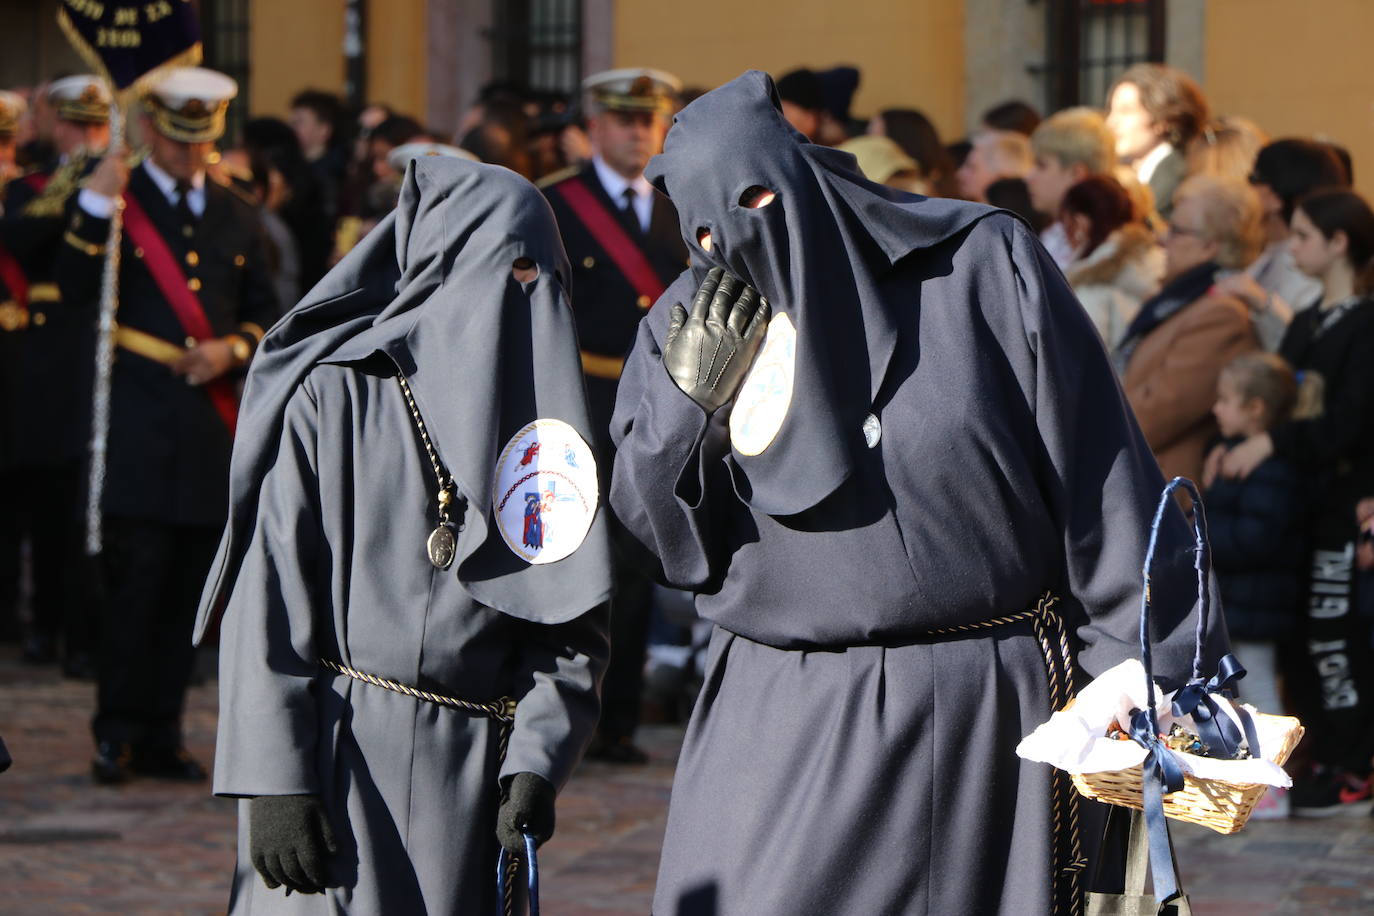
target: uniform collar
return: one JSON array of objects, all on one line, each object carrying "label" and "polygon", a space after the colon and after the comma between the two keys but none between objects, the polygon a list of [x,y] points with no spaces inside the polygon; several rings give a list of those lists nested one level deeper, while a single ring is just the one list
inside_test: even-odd
[{"label": "uniform collar", "polygon": [[597,177],[610,198],[619,205],[622,200],[626,188],[632,188],[638,199],[643,199],[651,194],[652,186],[642,173],[635,180],[628,180],[606,164],[600,156],[594,156],[592,161]]},{"label": "uniform collar", "polygon": [[[144,169],[157,187],[174,206],[178,197],[177,180],[160,168],[150,157],[143,160]],[[205,173],[201,171],[191,177],[192,201],[201,191],[203,194],[206,178]]]}]

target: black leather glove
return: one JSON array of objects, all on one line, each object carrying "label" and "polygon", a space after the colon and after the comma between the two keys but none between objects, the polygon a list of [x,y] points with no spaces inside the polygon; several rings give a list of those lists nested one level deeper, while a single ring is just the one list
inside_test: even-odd
[{"label": "black leather glove", "polygon": [[529,833],[540,846],[553,835],[555,824],[555,788],[544,777],[528,772],[520,772],[512,777],[502,800],[497,817],[497,838],[508,853],[523,856],[526,850],[522,834]]},{"label": "black leather glove", "polygon": [[709,414],[734,398],[765,336],[771,309],[768,302],[755,290],[718,267],[708,273],[694,299],[690,315],[680,303],[673,306],[663,352],[663,364],[678,387]]},{"label": "black leather glove", "polygon": [[250,799],[250,860],[270,890],[285,885],[287,889],[309,894],[320,893],[328,886],[328,863],[330,855],[337,853],[338,848],[322,802],[316,794],[301,795],[261,796]]}]

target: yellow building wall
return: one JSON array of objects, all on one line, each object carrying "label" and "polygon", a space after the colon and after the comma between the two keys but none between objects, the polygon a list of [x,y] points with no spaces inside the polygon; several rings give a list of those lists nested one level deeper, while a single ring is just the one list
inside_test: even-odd
[{"label": "yellow building wall", "polygon": [[1301,5],[1290,0],[1208,0],[1206,11],[1205,89],[1217,113],[1250,116],[1274,139],[1289,136],[1316,136],[1345,146],[1352,154],[1357,190],[1374,199],[1374,70],[1371,66],[1370,46],[1374,38],[1374,3],[1369,0],[1322,0]]},{"label": "yellow building wall", "polygon": [[249,110],[255,116],[285,116],[291,97],[305,87],[340,92],[344,89],[344,0],[252,0],[250,11],[250,52],[251,72]]},{"label": "yellow building wall", "polygon": [[368,6],[367,37],[367,75],[366,94],[369,101],[384,101],[395,111],[413,116],[423,123],[426,110],[426,0],[372,0]]},{"label": "yellow building wall", "polygon": [[886,107],[917,107],[933,120],[942,137],[954,138],[964,134],[964,4],[958,0],[698,0],[686,3],[662,3],[649,0],[621,0],[614,6],[614,60],[617,67],[650,66],[669,70],[689,86],[714,87],[751,68],[762,69],[778,76],[801,65],[821,69],[840,64],[854,64],[862,70],[862,81],[851,110],[857,116],[869,116]]}]

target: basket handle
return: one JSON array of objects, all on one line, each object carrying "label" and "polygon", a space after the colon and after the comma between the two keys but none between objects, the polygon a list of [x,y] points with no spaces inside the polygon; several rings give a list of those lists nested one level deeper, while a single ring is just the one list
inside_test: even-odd
[{"label": "basket handle", "polygon": [[1204,505],[1194,481],[1180,476],[1170,481],[1163,490],[1153,519],[1143,572],[1142,607],[1140,625],[1141,654],[1146,678],[1146,692],[1152,736],[1158,734],[1157,713],[1154,700],[1152,657],[1149,635],[1149,620],[1152,607],[1151,573],[1161,525],[1176,490],[1182,487],[1188,491],[1193,501],[1194,560],[1199,610],[1191,678],[1175,695],[1172,709],[1175,715],[1192,715],[1201,736],[1212,749],[1229,757],[1235,754],[1243,737],[1249,744],[1252,755],[1260,752],[1253,720],[1244,710],[1238,710],[1241,721],[1241,729],[1222,712],[1210,695],[1223,690],[1245,676],[1245,669],[1230,653],[1220,659],[1217,674],[1209,679],[1203,673],[1204,651],[1211,606],[1208,578],[1211,562]]},{"label": "basket handle", "polygon": [[1210,613],[1210,590],[1208,586],[1208,574],[1210,570],[1210,547],[1207,539],[1205,513],[1198,488],[1190,479],[1180,476],[1172,479],[1163,490],[1152,521],[1149,540],[1142,575],[1142,601],[1139,634],[1142,660],[1146,676],[1146,694],[1151,719],[1156,720],[1156,709],[1153,696],[1153,675],[1149,625],[1152,602],[1151,576],[1160,528],[1166,512],[1173,501],[1173,493],[1181,487],[1188,491],[1193,501],[1194,567],[1197,574],[1197,593],[1199,605],[1199,615],[1195,636],[1195,647],[1192,671],[1192,680],[1202,679],[1203,652]]},{"label": "basket handle", "polygon": [[1172,846],[1163,808],[1163,795],[1184,788],[1182,767],[1160,737],[1155,699],[1149,625],[1152,598],[1151,577],[1160,528],[1175,491],[1181,487],[1188,490],[1194,501],[1194,565],[1198,575],[1199,616],[1193,665],[1194,681],[1200,678],[1202,651],[1210,609],[1210,596],[1207,581],[1210,559],[1201,499],[1195,484],[1186,477],[1174,477],[1163,490],[1151,525],[1150,536],[1142,572],[1142,600],[1139,631],[1147,701],[1145,709],[1136,711],[1131,720],[1131,737],[1147,751],[1143,764],[1142,793],[1155,898],[1161,905],[1183,895],[1173,863]]},{"label": "basket handle", "polygon": [[[529,834],[523,834],[525,849],[524,858],[527,866],[528,916],[539,916],[539,888],[536,846],[535,838]],[[504,846],[501,846],[498,856],[498,903],[501,907],[499,911],[504,916],[510,916],[504,906],[507,889],[507,874],[508,864],[511,858]]]}]

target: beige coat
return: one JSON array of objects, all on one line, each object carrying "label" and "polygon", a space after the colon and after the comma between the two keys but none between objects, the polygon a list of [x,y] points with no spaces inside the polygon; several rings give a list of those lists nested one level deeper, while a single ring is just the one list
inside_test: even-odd
[{"label": "beige coat", "polygon": [[1217,379],[1223,367],[1239,355],[1260,348],[1248,309],[1237,299],[1211,292],[1175,313],[1141,340],[1129,358],[1122,384],[1137,419],[1166,479],[1181,475],[1200,482],[1206,444],[1218,432],[1211,410],[1216,398]]}]

